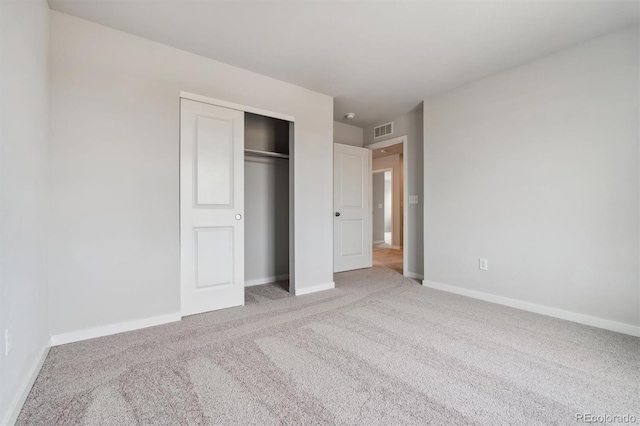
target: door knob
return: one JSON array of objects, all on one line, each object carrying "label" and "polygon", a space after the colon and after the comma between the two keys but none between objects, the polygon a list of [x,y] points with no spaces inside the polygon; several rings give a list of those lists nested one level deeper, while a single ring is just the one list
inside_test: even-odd
[{"label": "door knob", "polygon": [[239,214],[236,214],[235,217],[236,220],[239,220],[243,217]]},{"label": "door knob", "polygon": [[340,216],[340,212],[335,212],[335,216],[338,217]]}]

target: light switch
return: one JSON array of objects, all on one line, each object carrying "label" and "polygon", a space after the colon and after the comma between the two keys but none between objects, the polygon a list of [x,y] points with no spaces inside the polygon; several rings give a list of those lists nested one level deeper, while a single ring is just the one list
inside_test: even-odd
[{"label": "light switch", "polygon": [[378,208],[381,209],[383,208],[383,204],[378,204]]},{"label": "light switch", "polygon": [[419,201],[418,195],[410,195],[409,198],[409,204],[418,204],[418,199]]}]

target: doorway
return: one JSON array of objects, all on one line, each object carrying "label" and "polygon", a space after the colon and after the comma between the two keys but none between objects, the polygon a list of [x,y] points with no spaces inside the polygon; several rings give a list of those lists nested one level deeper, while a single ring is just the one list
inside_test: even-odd
[{"label": "doorway", "polygon": [[405,187],[406,173],[404,165],[404,159],[406,136],[367,146],[372,152],[372,173],[371,177],[372,187],[372,248],[373,266],[386,267],[403,275],[406,270],[406,255],[404,245],[406,240]]}]

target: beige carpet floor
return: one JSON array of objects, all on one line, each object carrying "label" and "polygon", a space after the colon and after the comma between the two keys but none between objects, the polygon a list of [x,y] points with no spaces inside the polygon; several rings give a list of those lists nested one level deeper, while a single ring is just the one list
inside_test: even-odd
[{"label": "beige carpet floor", "polygon": [[337,274],[335,290],[291,298],[279,285],[248,288],[246,306],[186,318],[181,322],[52,348],[19,418],[19,425],[186,425],[190,424],[267,425],[356,424],[371,425],[446,424],[576,424],[575,413],[633,414],[640,419],[640,339],[429,289],[384,267]]}]

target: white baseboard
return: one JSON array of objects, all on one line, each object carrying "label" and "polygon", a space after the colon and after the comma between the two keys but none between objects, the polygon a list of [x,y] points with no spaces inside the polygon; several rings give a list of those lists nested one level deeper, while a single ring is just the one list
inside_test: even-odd
[{"label": "white baseboard", "polygon": [[563,310],[514,299],[509,298],[449,285],[426,280],[423,280],[423,286],[456,294],[494,303],[565,320],[630,335],[640,337],[640,327],[632,325]]},{"label": "white baseboard", "polygon": [[51,346],[55,346],[100,337],[121,333],[164,324],[179,321],[181,320],[181,313],[176,313],[168,314],[154,317],[91,328],[51,336]]},{"label": "white baseboard", "polygon": [[395,250],[399,250],[402,249],[403,246],[391,246],[391,248]]},{"label": "white baseboard", "polygon": [[381,241],[373,241],[374,246],[376,244],[382,244],[386,241],[383,240],[379,240]]},{"label": "white baseboard", "polygon": [[14,425],[37,377],[49,352],[50,347],[47,344],[41,351],[39,356],[29,372],[25,377],[21,386],[10,405],[6,416],[1,425]]},{"label": "white baseboard", "polygon": [[423,280],[424,276],[422,274],[418,274],[413,272],[405,272],[404,275],[405,276],[409,278],[411,278],[419,280]]},{"label": "white baseboard", "polygon": [[271,283],[279,281],[288,280],[289,278],[289,274],[283,274],[285,275],[280,275],[263,278],[245,281],[245,287],[247,287],[265,284]]},{"label": "white baseboard", "polygon": [[331,283],[327,283],[295,290],[295,295],[297,296],[318,292],[333,289],[335,288],[335,284],[336,283],[332,282]]}]

